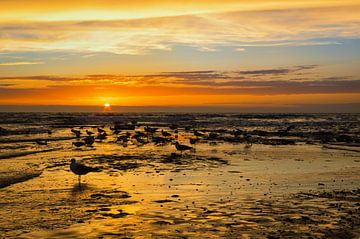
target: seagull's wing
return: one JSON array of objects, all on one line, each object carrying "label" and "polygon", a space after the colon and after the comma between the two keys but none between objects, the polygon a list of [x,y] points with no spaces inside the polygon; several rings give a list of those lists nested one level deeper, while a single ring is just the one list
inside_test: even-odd
[{"label": "seagull's wing", "polygon": [[76,168],[77,168],[78,171],[85,172],[96,172],[100,171],[99,168],[91,167],[81,164],[78,163]]}]

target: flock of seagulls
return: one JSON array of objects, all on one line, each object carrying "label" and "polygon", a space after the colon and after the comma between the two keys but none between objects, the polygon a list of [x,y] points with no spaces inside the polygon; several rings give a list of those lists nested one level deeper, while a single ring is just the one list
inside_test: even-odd
[{"label": "flock of seagulls", "polygon": [[[135,130],[137,126],[137,122],[132,122],[128,124],[116,124],[110,128],[112,135],[116,135],[115,143],[119,143],[126,147],[130,144],[137,145],[144,145],[149,143],[153,143],[156,145],[164,145],[170,143],[174,145],[176,150],[180,152],[181,156],[185,152],[194,150],[194,147],[184,144],[180,144],[178,140],[179,137],[178,132],[178,127],[174,125],[169,126],[171,133],[163,129],[159,130],[159,128],[149,126],[145,126],[143,129]],[[78,140],[71,143],[75,148],[88,147],[92,147],[96,140],[102,141],[108,138],[108,132],[103,127],[92,127],[96,133],[87,129],[86,128],[85,133],[80,130],[85,127],[81,127],[78,129],[70,129],[77,139]],[[189,137],[189,143],[194,146],[200,139],[218,139],[219,134],[214,132],[206,133],[194,129],[186,128],[184,129],[194,134]],[[81,182],[81,175],[84,175],[90,172],[96,172],[98,169],[84,165],[74,159],[71,160],[70,168],[72,172],[79,176],[79,186]],[[251,139],[247,139],[245,147],[248,151],[252,145]],[[235,130],[232,134],[236,137],[244,133],[240,130]],[[40,144],[45,142],[36,142]]]},{"label": "flock of seagulls", "polygon": [[[130,142],[134,143],[132,144],[143,145],[152,142],[156,145],[163,145],[169,143],[174,143],[176,151],[180,151],[181,155],[185,151],[189,151],[194,149],[193,147],[183,144],[181,144],[177,141],[178,137],[178,131],[177,127],[173,126],[169,127],[173,131],[174,135],[171,133],[162,129],[159,132],[159,129],[155,127],[145,126],[143,131],[135,131],[132,133],[128,131],[123,132],[123,128],[135,130],[136,122],[132,122],[130,127],[125,127],[117,125],[109,128],[112,132],[113,135],[117,135],[115,143],[120,143],[125,146]],[[78,140],[73,142],[71,144],[77,148],[80,148],[85,146],[90,147],[94,144],[95,140],[104,140],[107,138],[108,134],[104,128],[96,127],[97,133],[91,131],[86,128],[85,133],[78,129],[71,129],[71,133],[73,133]],[[98,172],[100,169],[87,166],[77,161],[73,157],[70,164],[70,169],[74,174],[78,175],[79,187],[81,184],[81,175],[87,174],[91,172]],[[204,136],[204,134],[198,131],[194,130],[195,137],[190,138],[189,142],[193,145],[200,139],[198,137]]]},{"label": "flock of seagulls", "polygon": [[[120,143],[125,146],[129,143],[137,144],[138,145],[142,145],[153,142],[156,145],[162,145],[173,142],[177,150],[181,152],[188,150],[193,149],[192,147],[185,145],[180,144],[177,140],[178,138],[178,129],[173,126],[169,128],[173,128],[174,135],[171,133],[163,129],[162,128],[160,132],[156,127],[145,126],[143,131],[136,131],[132,133],[128,131],[120,135],[119,134],[123,131],[119,127],[110,127],[110,130],[112,130],[113,135],[117,135],[115,143]],[[71,131],[75,136],[78,140],[71,144],[77,148],[85,146],[91,147],[94,144],[95,140],[103,140],[107,139],[108,134],[104,128],[97,127],[97,135],[96,133],[86,129],[85,132],[85,136],[82,137],[83,133],[81,130],[71,129]],[[189,139],[189,143],[193,145],[199,140],[198,136],[204,136],[204,134],[198,131],[194,130],[195,139],[194,137]]]},{"label": "flock of seagulls", "polygon": [[[145,126],[142,131],[141,128],[137,128],[137,122],[133,121],[127,124],[116,124],[108,129],[112,130],[111,134],[116,136],[115,143],[119,143],[125,147],[129,144],[141,146],[150,143],[157,145],[173,144],[176,150],[180,152],[181,156],[185,152],[194,150],[194,147],[199,140],[204,139],[218,139],[219,134],[214,132],[205,133],[195,129],[191,130],[191,127],[185,127],[185,131],[191,132],[193,133],[188,139],[191,146],[184,144],[180,144],[178,140],[179,136],[178,125],[169,125],[170,132],[163,129],[159,130],[159,128],[149,126]],[[104,128],[105,126],[96,127],[92,125],[93,131],[88,130],[82,131],[85,128],[82,126],[77,129],[72,128],[71,132],[77,140],[72,142],[72,145],[77,148],[88,147],[92,147],[96,140],[100,141],[107,139],[108,133]],[[100,171],[99,168],[89,167],[77,161],[73,158],[70,164],[70,169],[74,174],[78,175],[79,187],[81,184],[81,176],[92,172],[96,172]],[[250,135],[248,136],[241,130],[238,129],[231,133],[236,137],[244,136],[246,143],[244,149],[248,150],[252,147],[253,140]],[[40,139],[35,141],[37,145],[47,145],[49,141]],[[53,134],[50,130],[48,133]]]}]

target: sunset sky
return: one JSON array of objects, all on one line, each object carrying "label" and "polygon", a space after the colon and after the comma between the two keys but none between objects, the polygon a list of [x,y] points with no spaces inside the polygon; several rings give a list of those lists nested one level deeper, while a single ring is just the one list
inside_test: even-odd
[{"label": "sunset sky", "polygon": [[279,0],[275,1],[253,0],[224,1],[208,0],[195,1],[83,0],[72,1],[18,0],[0,0],[0,109],[15,105],[58,105],[101,106],[108,103],[114,106],[136,106],[227,107],[251,110],[259,108],[268,110],[281,108],[295,111],[316,105],[319,109],[333,107],[335,111],[344,107],[349,111],[360,111],[360,1],[311,0],[291,1]]}]

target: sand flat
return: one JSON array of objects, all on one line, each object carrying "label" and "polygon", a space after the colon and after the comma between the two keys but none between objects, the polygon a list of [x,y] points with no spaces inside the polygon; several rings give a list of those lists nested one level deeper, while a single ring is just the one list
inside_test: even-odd
[{"label": "sand flat", "polygon": [[[230,142],[224,139],[202,139],[194,146],[195,150],[180,154],[171,143],[159,145],[150,142],[143,145],[129,143],[126,147],[121,143],[115,143],[116,135],[109,134],[108,138],[102,141],[96,141],[92,147],[75,148],[69,140],[49,142],[47,146],[30,146],[41,150],[55,146],[57,150],[1,160],[4,173],[18,168],[24,170],[37,169],[42,172],[37,177],[29,178],[0,189],[0,225],[1,237],[8,238],[198,238],[208,237],[213,238],[355,238],[359,236],[360,170],[359,152],[347,151],[324,147],[321,143],[315,141],[311,144],[298,142],[294,145],[270,145],[254,142],[251,147],[242,142]],[[73,156],[88,165],[101,168],[101,172],[88,174],[84,177],[80,188],[76,176],[70,172],[69,163]],[[184,129],[179,129],[179,141],[188,144],[188,138],[192,136],[192,132]],[[60,128],[54,132],[55,136],[71,136],[70,129]],[[165,130],[172,132],[167,126],[162,125]]]}]

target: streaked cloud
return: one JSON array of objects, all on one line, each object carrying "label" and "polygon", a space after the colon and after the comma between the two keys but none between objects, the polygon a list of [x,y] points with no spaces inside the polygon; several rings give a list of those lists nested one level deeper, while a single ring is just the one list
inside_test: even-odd
[{"label": "streaked cloud", "polygon": [[28,65],[33,65],[44,64],[44,62],[31,62],[23,61],[20,61],[16,62],[0,62],[0,66],[13,66]]},{"label": "streaked cloud", "polygon": [[243,48],[235,48],[235,51],[239,52],[243,52],[247,49]]},{"label": "streaked cloud", "polygon": [[12,21],[0,20],[0,51],[59,51],[90,52],[107,52],[117,54],[127,54],[131,55],[146,54],[153,50],[170,50],[176,45],[187,45],[195,47],[200,51],[211,52],[216,51],[219,46],[234,46],[235,51],[241,51],[247,46],[275,46],[331,44],[340,44],[337,40],[329,42],[328,38],[337,39],[360,38],[360,17],[358,13],[360,9],[360,4],[354,4],[333,7],[325,4],[318,4],[316,8],[311,7],[305,8],[281,8],[273,10],[258,10],[246,11],[233,9],[233,11],[217,11],[209,13],[151,17],[135,19],[124,19],[118,18],[102,20],[87,19],[81,20],[64,20],[58,21],[48,20],[42,21],[32,20]]},{"label": "streaked cloud", "polygon": [[231,71],[216,71],[212,70],[202,71],[166,72],[158,74],[142,75],[113,75],[109,74],[78,76],[69,77],[65,76],[30,76],[8,77],[0,77],[3,90],[11,90],[19,89],[25,90],[44,89],[50,92],[59,89],[66,89],[73,92],[79,92],[79,89],[89,91],[99,89],[107,91],[114,91],[123,96],[147,96],[174,95],[240,95],[249,94],[258,95],[299,94],[360,93],[360,79],[350,76],[327,77],[319,75],[318,71],[313,71],[319,66],[313,65],[304,65],[285,68]]}]

